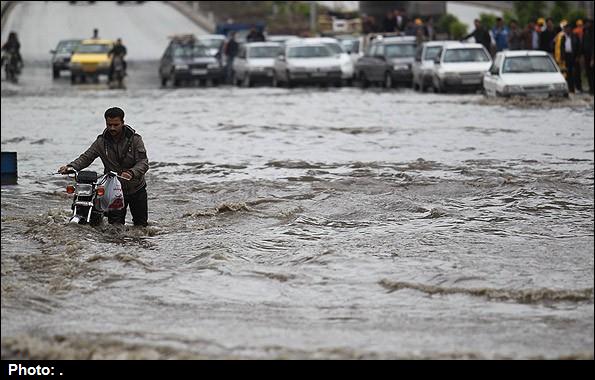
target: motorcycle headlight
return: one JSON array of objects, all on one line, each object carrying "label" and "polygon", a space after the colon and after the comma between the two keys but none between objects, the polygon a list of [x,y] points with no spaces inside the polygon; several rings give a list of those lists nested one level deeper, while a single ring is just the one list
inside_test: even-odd
[{"label": "motorcycle headlight", "polygon": [[77,184],[75,192],[76,195],[89,196],[91,196],[93,191],[93,186],[89,184]]}]

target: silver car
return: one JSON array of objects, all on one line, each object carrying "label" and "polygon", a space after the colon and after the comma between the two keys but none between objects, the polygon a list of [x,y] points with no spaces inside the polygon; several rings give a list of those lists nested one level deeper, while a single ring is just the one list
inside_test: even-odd
[{"label": "silver car", "polygon": [[440,54],[444,45],[448,41],[432,41],[424,43],[418,47],[414,63],[412,67],[413,83],[413,89],[425,92],[426,88],[432,86],[432,71],[434,67],[434,61]]},{"label": "silver car", "polygon": [[253,42],[242,45],[238,54],[233,63],[234,81],[235,85],[241,85],[244,87],[248,87],[257,82],[267,82],[272,84],[274,72],[274,63],[275,59],[279,54],[282,49],[282,44],[274,42]]},{"label": "silver car", "polygon": [[292,87],[295,83],[333,84],[340,86],[342,82],[341,57],[339,54],[335,54],[328,46],[322,43],[299,40],[287,41],[284,48],[275,60],[273,82],[275,86],[279,86],[284,83],[287,87]]}]

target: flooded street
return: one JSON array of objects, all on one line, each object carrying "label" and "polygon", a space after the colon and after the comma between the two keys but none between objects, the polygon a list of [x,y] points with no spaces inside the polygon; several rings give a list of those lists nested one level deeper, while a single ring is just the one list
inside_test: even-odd
[{"label": "flooded street", "polygon": [[[2,358],[175,358],[390,358],[593,358],[594,334],[594,139],[593,98],[577,96],[567,100],[496,101],[477,95],[419,94],[409,89],[307,88],[160,88],[156,61],[131,62],[127,91],[109,90],[104,84],[71,86],[68,77],[52,82],[49,68],[39,64],[26,67],[19,86],[2,82],[1,119],[1,150],[18,152],[19,184],[1,189]],[[104,129],[103,111],[114,105],[125,109],[125,121],[144,137],[148,158],[149,228],[134,228],[129,213],[127,226],[69,226],[71,197],[64,190],[71,180],[52,173],[84,151]],[[90,168],[103,171],[98,159]]]}]

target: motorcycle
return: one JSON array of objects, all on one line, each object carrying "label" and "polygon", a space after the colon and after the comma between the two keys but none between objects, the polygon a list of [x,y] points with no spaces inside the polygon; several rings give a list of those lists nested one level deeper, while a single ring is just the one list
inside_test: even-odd
[{"label": "motorcycle", "polygon": [[6,80],[16,84],[18,81],[18,74],[20,73],[19,66],[18,58],[16,54],[9,51],[6,51],[2,57],[1,60],[4,67],[6,76]]},{"label": "motorcycle", "polygon": [[124,68],[124,62],[122,57],[118,56],[114,56],[113,60],[113,64],[112,79],[110,83],[110,88],[117,88],[121,89],[124,88],[124,79],[125,75]]},{"label": "motorcycle", "polygon": [[112,177],[127,180],[113,171],[111,171],[99,177],[97,173],[93,171],[78,171],[73,168],[69,168],[69,171],[64,174],[70,177],[74,174],[75,185],[69,185],[65,188],[68,194],[74,194],[72,206],[73,213],[68,223],[84,224],[88,224],[93,226],[98,225],[103,221],[104,212],[100,206],[100,198],[105,195],[105,183]]}]

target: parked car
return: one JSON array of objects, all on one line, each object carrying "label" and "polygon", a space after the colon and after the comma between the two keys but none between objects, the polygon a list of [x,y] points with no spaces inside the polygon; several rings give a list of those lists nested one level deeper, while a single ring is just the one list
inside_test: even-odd
[{"label": "parked car", "polygon": [[104,39],[89,39],[82,41],[75,49],[70,61],[71,83],[75,84],[78,79],[85,82],[87,78],[91,78],[95,82],[99,82],[99,75],[108,75],[111,62],[111,57],[107,56],[113,45],[113,41]]},{"label": "parked car", "polygon": [[341,60],[340,56],[336,54],[326,45],[322,43],[307,42],[300,40],[293,40],[287,42],[279,55],[275,60],[273,83],[275,87],[284,84],[290,87],[297,83],[320,83],[341,85],[342,81]]},{"label": "parked car", "polygon": [[329,47],[331,51],[335,54],[339,56],[342,75],[342,79],[344,84],[351,85],[352,81],[354,77],[354,65],[351,58],[350,54],[346,51],[338,40],[334,38],[326,37],[320,37],[316,38],[306,38],[302,40],[306,43],[321,43]]},{"label": "parked car", "polygon": [[483,84],[486,95],[507,97],[514,96],[556,96],[569,97],[568,85],[557,64],[547,52],[541,51],[504,51],[497,54],[489,71],[485,74]]},{"label": "parked car", "polygon": [[198,42],[193,35],[173,36],[160,61],[159,72],[162,86],[166,86],[170,80],[173,86],[177,87],[183,82],[205,82],[209,81],[213,84],[217,84],[223,81],[224,73],[222,66],[218,59],[210,55],[207,47]]},{"label": "parked car", "polygon": [[417,44],[416,43],[415,37],[385,37],[379,36],[369,43],[369,48],[365,55],[358,60],[355,68],[357,77],[362,87],[366,87],[369,83],[380,83],[386,88],[392,88],[395,84],[399,83],[411,86],[412,76],[412,66],[414,62]]},{"label": "parked car", "polygon": [[55,49],[51,50],[50,53],[52,55],[51,59],[52,67],[53,78],[55,79],[60,77],[61,71],[66,70],[70,70],[70,63],[71,57],[73,53],[77,46],[81,43],[81,39],[71,39],[69,40],[63,40],[59,41]]},{"label": "parked car", "polygon": [[492,62],[490,55],[483,45],[475,43],[450,42],[445,44],[440,55],[435,58],[434,65],[432,72],[432,86],[435,92],[442,93],[455,89],[460,90],[476,90],[483,89],[483,75],[490,69]]},{"label": "parked car", "polygon": [[279,54],[282,49],[282,44],[274,42],[253,42],[242,45],[237,56],[233,61],[234,83],[244,87],[248,87],[257,82],[267,82],[272,84],[274,73],[274,63],[275,59]]},{"label": "parked car", "polygon": [[414,90],[419,90],[423,92],[432,84],[432,70],[434,66],[434,60],[441,52],[444,45],[448,41],[432,41],[423,43],[420,47],[418,45],[415,61],[412,67],[412,82]]}]

